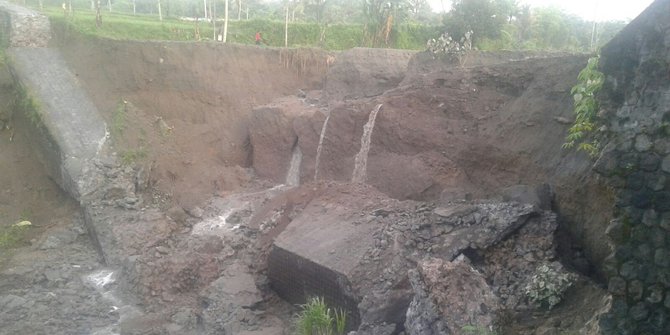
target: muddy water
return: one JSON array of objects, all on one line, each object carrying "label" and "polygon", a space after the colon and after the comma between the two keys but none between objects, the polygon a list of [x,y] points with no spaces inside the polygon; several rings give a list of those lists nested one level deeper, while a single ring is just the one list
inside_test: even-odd
[{"label": "muddy water", "polygon": [[285,184],[289,186],[296,186],[300,185],[300,167],[302,160],[302,153],[297,143],[294,147],[290,164],[289,169],[287,173]]},{"label": "muddy water", "polygon": [[319,164],[324,140],[327,129],[329,118],[330,120],[330,112],[329,112],[323,124],[320,135],[319,141],[318,143],[316,156],[315,161],[315,170],[314,181],[318,181]]},{"label": "muddy water", "polygon": [[371,141],[371,136],[374,128],[376,117],[382,106],[382,104],[378,104],[370,113],[368,121],[364,126],[363,134],[361,140],[361,149],[355,157],[355,164],[352,178],[352,182],[364,183],[366,181],[367,167],[367,162]]}]

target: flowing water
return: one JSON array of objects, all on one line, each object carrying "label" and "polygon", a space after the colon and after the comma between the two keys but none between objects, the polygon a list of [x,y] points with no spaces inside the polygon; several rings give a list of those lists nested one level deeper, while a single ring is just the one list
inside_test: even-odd
[{"label": "flowing water", "polygon": [[297,143],[294,147],[290,164],[288,172],[286,178],[285,184],[289,186],[298,186],[300,183],[300,167],[302,159],[302,153]]},{"label": "flowing water", "polygon": [[[117,279],[117,273],[109,269],[102,269],[85,276],[85,281],[94,287],[110,305],[110,313],[115,312],[119,314],[119,323],[123,322],[124,320],[134,318],[142,315],[141,311],[136,307],[132,305],[124,303],[116,294],[116,290],[115,286]],[[92,335],[119,335],[119,324],[114,324],[103,328],[95,330],[90,333]]]},{"label": "flowing water", "polygon": [[363,134],[361,138],[361,147],[359,152],[355,157],[355,162],[354,169],[352,177],[352,182],[362,183],[366,181],[367,161],[370,148],[371,141],[371,137],[375,122],[376,117],[382,106],[382,104],[378,104],[371,112],[369,116],[368,122],[364,125]]},{"label": "flowing water", "polygon": [[314,181],[317,181],[318,177],[319,167],[320,158],[322,150],[323,142],[325,138],[325,134],[327,129],[328,122],[330,117],[330,113],[329,112],[324,122],[322,127],[318,144],[316,156]]}]

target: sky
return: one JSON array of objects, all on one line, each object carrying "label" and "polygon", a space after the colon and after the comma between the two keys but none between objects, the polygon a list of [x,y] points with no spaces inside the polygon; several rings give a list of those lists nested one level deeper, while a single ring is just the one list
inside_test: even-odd
[{"label": "sky", "polygon": [[[647,7],[654,0],[519,0],[520,3],[528,4],[534,7],[555,6],[563,9],[567,12],[577,15],[587,20],[593,20],[594,18],[598,21],[620,20],[625,21],[629,21],[633,19]],[[449,11],[451,0],[429,0],[430,4],[434,11],[441,12],[443,7]]]}]

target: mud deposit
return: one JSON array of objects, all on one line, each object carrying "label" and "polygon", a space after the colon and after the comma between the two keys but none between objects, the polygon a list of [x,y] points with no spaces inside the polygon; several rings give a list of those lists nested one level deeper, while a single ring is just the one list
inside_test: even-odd
[{"label": "mud deposit", "polygon": [[[103,182],[97,190],[75,205],[44,172],[28,119],[11,112],[2,115],[0,178],[0,221],[5,226],[27,219],[33,224],[19,244],[2,251],[0,277],[0,334],[292,334],[296,306],[312,295],[324,296],[329,304],[349,312],[348,329],[358,334],[464,334],[471,327],[507,334],[598,334],[598,316],[609,307],[609,296],[596,279],[609,248],[602,238],[613,202],[606,189],[591,173],[589,158],[560,149],[572,114],[570,89],[587,58],[583,55],[503,53],[495,54],[474,53],[465,67],[422,53],[388,50],[356,49],[333,55],[309,49],[285,50],[211,43],[125,42],[84,38],[55,26],[51,44],[59,50],[83,91],[90,97],[106,123],[109,146],[91,161]],[[550,311],[527,299],[524,291],[540,266],[550,266],[575,280],[562,302]],[[12,82],[5,73],[2,101],[9,101]]]}]

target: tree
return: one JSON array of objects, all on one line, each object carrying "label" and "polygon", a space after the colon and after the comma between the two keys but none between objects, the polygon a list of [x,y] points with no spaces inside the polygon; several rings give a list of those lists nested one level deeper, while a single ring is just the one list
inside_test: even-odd
[{"label": "tree", "polygon": [[227,39],[228,26],[229,16],[229,0],[225,0],[224,11],[224,18],[223,37],[223,43],[226,43]]},{"label": "tree", "polygon": [[407,0],[409,15],[413,20],[419,21],[423,18],[429,16],[432,10],[428,1],[429,0]]},{"label": "tree", "polygon": [[530,36],[532,21],[530,5],[523,5],[519,10],[517,14],[517,19],[515,23],[517,27],[517,39],[522,42],[529,40]]},{"label": "tree", "polygon": [[364,10],[364,16],[366,21],[365,28],[367,38],[374,47],[382,44],[388,45],[392,30],[395,23],[401,21],[407,16],[407,12],[410,6],[408,6],[406,0],[363,0]]},{"label": "tree", "polygon": [[538,47],[542,49],[552,49],[556,50],[560,49],[564,49],[569,45],[571,36],[570,31],[571,30],[564,13],[559,9],[554,7],[538,8],[534,14],[533,27],[533,36],[536,41]]},{"label": "tree", "polygon": [[96,17],[95,21],[96,23],[96,27],[99,28],[102,26],[102,18],[100,10],[100,0],[95,0],[95,7]]},{"label": "tree", "polygon": [[327,1],[325,0],[304,0],[305,14],[311,16],[317,23],[321,24],[323,20],[325,10]]},{"label": "tree", "polygon": [[516,12],[516,8],[510,8],[517,2],[504,0],[455,0],[452,5],[452,10],[445,16],[444,20],[445,30],[452,36],[458,39],[462,37],[468,31],[473,31],[473,41],[476,43],[485,38],[495,39],[499,37],[504,24],[508,22],[511,13]]},{"label": "tree", "polygon": [[521,8],[520,8],[517,0],[494,0],[493,5],[495,8],[496,15],[500,15],[502,20],[504,18],[507,24],[508,22],[510,25],[520,12]]}]

